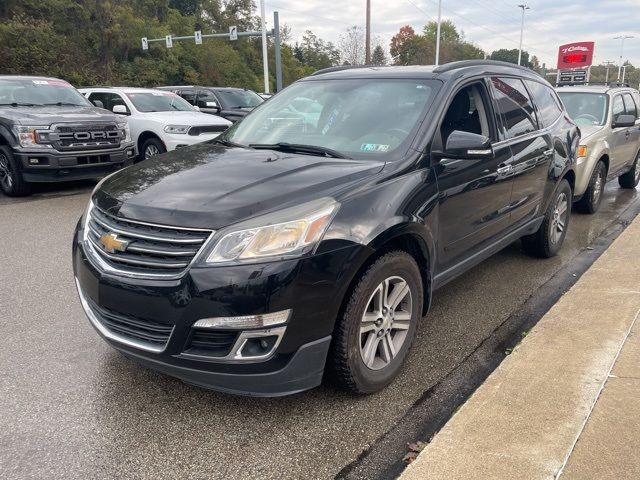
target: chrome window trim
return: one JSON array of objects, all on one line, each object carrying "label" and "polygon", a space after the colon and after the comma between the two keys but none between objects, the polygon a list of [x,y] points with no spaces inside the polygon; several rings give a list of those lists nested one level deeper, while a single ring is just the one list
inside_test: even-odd
[{"label": "chrome window trim", "polygon": [[94,313],[87,301],[80,286],[78,279],[74,277],[80,301],[84,311],[91,324],[106,338],[131,347],[154,353],[161,353],[165,351],[170,341],[173,334],[174,328],[172,330],[166,342],[163,346],[153,346],[147,343],[131,339],[114,333],[103,325]]}]

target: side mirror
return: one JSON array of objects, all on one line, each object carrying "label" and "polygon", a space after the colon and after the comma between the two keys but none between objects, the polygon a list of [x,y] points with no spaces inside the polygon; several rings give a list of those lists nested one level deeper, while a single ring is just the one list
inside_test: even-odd
[{"label": "side mirror", "polygon": [[200,107],[196,106],[193,106],[193,107],[196,111],[200,111]]},{"label": "side mirror", "polygon": [[103,101],[95,99],[97,100],[93,100],[92,102],[96,107],[100,108],[104,108],[104,106]]},{"label": "side mirror", "polygon": [[119,104],[118,105],[114,105],[112,109],[113,113],[124,115],[128,115],[127,109],[125,105]]},{"label": "side mirror", "polygon": [[450,157],[457,159],[475,159],[492,158],[494,153],[491,144],[490,138],[486,136],[463,131],[456,130],[451,133],[447,140],[444,155]]},{"label": "side mirror", "polygon": [[620,114],[614,122],[613,124],[613,128],[631,127],[635,125],[636,119],[634,115],[624,114]]}]

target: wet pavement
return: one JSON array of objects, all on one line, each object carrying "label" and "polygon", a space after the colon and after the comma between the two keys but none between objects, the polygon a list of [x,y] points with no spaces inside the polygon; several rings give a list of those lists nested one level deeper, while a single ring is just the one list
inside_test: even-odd
[{"label": "wet pavement", "polygon": [[574,213],[562,254],[547,261],[524,256],[517,242],[435,293],[431,313],[421,322],[411,355],[400,378],[382,393],[365,397],[352,397],[327,386],[287,398],[263,399],[230,396],[202,390],[140,367],[108,347],[91,328],[83,314],[74,289],[70,253],[73,229],[86,204],[92,183],[86,182],[65,187],[42,187],[33,197],[18,200],[0,196],[0,229],[3,248],[0,259],[0,478],[214,478],[237,479],[255,476],[266,478],[332,478],[394,425],[428,389],[442,380],[481,344],[494,330],[541,286],[629,208],[637,208],[640,198],[637,191],[624,191],[610,181],[599,212],[592,216]]}]

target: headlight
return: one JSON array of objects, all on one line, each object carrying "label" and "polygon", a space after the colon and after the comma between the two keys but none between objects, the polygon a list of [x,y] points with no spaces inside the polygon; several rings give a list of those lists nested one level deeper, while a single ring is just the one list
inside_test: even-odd
[{"label": "headlight", "polygon": [[328,198],[319,200],[264,216],[238,226],[235,230],[223,236],[216,244],[206,261],[210,264],[216,264],[234,262],[248,262],[277,257],[293,257],[305,254],[313,250],[324,235],[333,217],[339,208],[339,204],[335,200]]},{"label": "headlight", "polygon": [[174,134],[186,134],[190,128],[190,126],[182,125],[168,125],[164,127],[164,131],[167,133]]},{"label": "headlight", "polygon": [[49,126],[15,126],[14,128],[20,144],[23,148],[24,147],[52,148],[52,145],[47,143],[42,143],[46,138],[46,132],[41,133],[42,130],[48,131]]},{"label": "headlight", "polygon": [[94,207],[92,199],[90,199],[84,213],[82,218],[81,223],[83,229],[82,236],[84,242],[86,243],[89,229],[88,227],[88,223],[90,219],[90,215],[91,211]]},{"label": "headlight", "polygon": [[123,137],[123,142],[131,142],[131,134],[130,127],[127,121],[122,123],[117,124],[118,129],[122,132],[124,139]]}]

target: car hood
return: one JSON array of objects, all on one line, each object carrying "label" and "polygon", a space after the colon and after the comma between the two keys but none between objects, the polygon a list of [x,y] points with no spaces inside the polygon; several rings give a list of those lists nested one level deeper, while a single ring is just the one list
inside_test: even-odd
[{"label": "car hood", "polygon": [[585,125],[579,127],[581,134],[581,141],[583,141],[589,139],[596,134],[604,129],[604,127],[599,125]]},{"label": "car hood", "polygon": [[37,106],[33,107],[0,107],[0,116],[11,120],[18,124],[27,125],[48,125],[56,123],[73,122],[94,122],[98,121],[111,122],[118,121],[117,116],[107,110],[89,106],[74,107],[72,106],[52,106],[40,107]]},{"label": "car hood", "polygon": [[170,152],[144,161],[108,177],[94,195],[94,204],[109,213],[124,218],[159,224],[198,228],[218,229],[258,215],[324,197],[335,197],[339,192],[349,191],[358,183],[380,171],[384,166],[383,162],[328,158],[271,151],[239,148],[228,148],[218,144],[206,143]]},{"label": "car hood", "polygon": [[232,125],[229,121],[220,117],[215,116],[200,112],[180,111],[175,111],[171,112],[150,112],[141,114],[140,118],[167,124],[178,125],[200,126],[219,125]]}]

